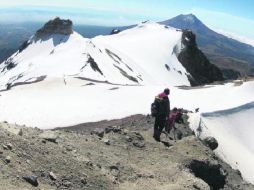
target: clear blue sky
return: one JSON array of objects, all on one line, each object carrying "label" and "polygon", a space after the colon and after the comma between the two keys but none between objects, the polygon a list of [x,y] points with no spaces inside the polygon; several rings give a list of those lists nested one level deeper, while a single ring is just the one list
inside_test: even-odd
[{"label": "clear blue sky", "polygon": [[65,18],[69,18],[73,20],[75,24],[106,25],[124,25],[135,24],[145,20],[161,21],[171,18],[180,14],[184,14],[193,13],[207,25],[214,29],[218,29],[234,33],[254,39],[254,0],[180,0],[0,0],[0,22],[9,22],[40,21],[45,22],[53,17],[58,16]]}]

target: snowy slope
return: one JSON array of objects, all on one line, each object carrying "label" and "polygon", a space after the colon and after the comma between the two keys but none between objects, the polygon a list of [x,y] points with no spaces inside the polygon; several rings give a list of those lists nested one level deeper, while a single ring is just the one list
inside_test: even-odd
[{"label": "snowy slope", "polygon": [[219,111],[214,112],[204,113],[200,115],[195,115],[192,119],[193,129],[197,131],[201,138],[204,138],[208,136],[211,136],[216,138],[219,144],[219,148],[215,150],[218,156],[228,163],[235,169],[240,170],[244,179],[254,184],[254,142],[253,137],[254,129],[253,125],[254,105],[254,101],[246,104],[230,109]]},{"label": "snowy slope", "polygon": [[189,83],[186,74],[186,70],[178,60],[176,56],[180,50],[181,42],[182,32],[178,31],[174,28],[167,27],[154,23],[150,23],[141,24],[133,29],[124,31],[118,34],[105,37],[104,36],[96,37],[93,41],[97,43],[102,44],[115,52],[120,53],[124,57],[126,61],[138,66],[138,68],[144,75],[145,81],[149,81],[148,85],[149,84],[157,84],[178,85],[182,84],[189,85]]},{"label": "snowy slope", "polygon": [[[61,79],[47,79],[39,83],[27,85],[18,86],[8,91],[2,92],[0,98],[0,120],[5,120],[12,123],[25,124],[29,126],[36,126],[42,128],[52,128],[62,126],[74,125],[79,123],[124,117],[133,114],[141,113],[145,114],[149,113],[150,105],[156,95],[163,90],[166,86],[160,85],[130,86],[113,85],[101,83],[95,83],[92,86],[90,81],[70,77],[66,77],[65,82]],[[232,83],[226,85],[210,86],[198,89],[193,89],[187,90],[171,87],[171,107],[177,106],[192,110],[199,108],[202,113],[228,109],[240,106],[253,101],[254,86],[254,82],[247,82],[240,86],[236,86]]]},{"label": "snowy slope", "polygon": [[165,28],[164,26],[154,23],[146,23],[112,36],[101,36],[94,39],[86,39],[76,33],[67,36],[65,35],[53,34],[42,39],[31,38],[29,42],[29,46],[21,52],[15,54],[5,62],[0,65],[0,89],[4,89],[9,85],[14,86],[18,83],[37,81],[40,77],[49,78],[53,77],[62,78],[66,76],[79,77],[97,81],[125,85],[163,84],[178,85],[190,85],[188,80],[186,71],[176,58],[176,50],[180,45],[181,37],[182,33],[173,28]]}]

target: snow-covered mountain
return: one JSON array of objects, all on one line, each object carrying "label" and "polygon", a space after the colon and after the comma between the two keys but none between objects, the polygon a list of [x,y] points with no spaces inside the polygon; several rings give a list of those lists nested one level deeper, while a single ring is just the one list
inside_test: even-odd
[{"label": "snow-covered mountain", "polygon": [[120,34],[108,36],[101,36],[91,39],[84,38],[76,32],[72,32],[68,35],[60,34],[56,31],[38,35],[38,33],[25,43],[21,49],[0,65],[1,74],[0,75],[0,88],[3,89],[21,84],[35,82],[42,79],[55,77],[59,78],[72,77],[78,77],[93,81],[104,82],[115,84],[128,85],[163,84],[174,85],[190,85],[187,75],[188,74],[177,58],[177,54],[181,47],[181,42],[182,32],[172,28],[167,28],[156,23],[143,23],[132,29],[121,32]]},{"label": "snow-covered mountain", "polygon": [[[253,161],[254,157],[254,144],[251,138],[254,119],[250,116],[253,112],[254,81],[241,82],[192,88],[186,86],[190,86],[189,78],[196,76],[187,72],[187,67],[191,71],[200,68],[196,64],[194,68],[189,68],[190,64],[199,62],[198,58],[203,56],[195,56],[194,60],[191,53],[197,51],[194,41],[194,36],[188,31],[186,37],[183,31],[155,23],[147,22],[114,35],[97,37],[92,39],[86,39],[70,29],[70,22],[64,21],[59,26],[49,23],[49,27],[44,27],[26,42],[22,45],[21,49],[0,65],[0,120],[45,129],[75,125],[80,123],[119,118],[135,114],[148,114],[154,97],[166,87],[171,88],[171,107],[181,107],[191,111],[200,108],[200,113],[190,114],[190,122],[194,130],[201,128],[201,137],[213,135],[219,141],[219,147],[216,153],[234,167],[242,172],[244,179],[254,183]],[[244,121],[245,132],[238,133],[242,130],[238,125]],[[234,142],[234,152],[228,151],[231,146],[228,142]],[[186,68],[179,61],[179,54],[186,64]],[[197,76],[207,73],[202,69]],[[59,30],[63,23],[67,28]],[[243,154],[249,156],[240,156],[235,153]],[[186,85],[185,87],[176,87],[181,85]],[[200,120],[204,123],[201,127]],[[249,163],[248,168],[245,163]]]}]

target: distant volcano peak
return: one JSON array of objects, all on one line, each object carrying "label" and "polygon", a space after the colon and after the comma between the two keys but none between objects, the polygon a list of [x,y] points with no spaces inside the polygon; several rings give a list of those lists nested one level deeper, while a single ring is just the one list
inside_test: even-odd
[{"label": "distant volcano peak", "polygon": [[198,29],[206,32],[210,29],[204,24],[193,14],[182,14],[170,19],[159,23],[166,25],[181,29],[189,29],[194,31],[195,33],[197,28]]},{"label": "distant volcano peak", "polygon": [[202,23],[195,15],[191,13],[192,14],[182,14],[175,17],[173,19],[181,20],[183,22],[190,24],[195,24],[199,23],[197,24],[202,24]]},{"label": "distant volcano peak", "polygon": [[72,28],[73,24],[71,20],[67,19],[68,20],[61,19],[58,17],[57,17],[54,19],[49,21],[40,29],[36,32],[36,37],[41,37],[47,35],[56,34],[69,35],[73,33],[73,29]]}]

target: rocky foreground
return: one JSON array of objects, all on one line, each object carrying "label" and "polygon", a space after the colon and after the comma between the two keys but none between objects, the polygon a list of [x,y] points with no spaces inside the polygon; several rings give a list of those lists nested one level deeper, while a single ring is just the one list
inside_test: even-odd
[{"label": "rocky foreground", "polygon": [[234,170],[217,158],[213,151],[202,142],[196,138],[188,126],[186,115],[184,119],[184,124],[177,124],[177,129],[168,136],[162,133],[162,138],[163,142],[159,143],[153,140],[152,135],[154,119],[148,116],[137,115],[119,120],[97,122],[84,124],[63,129],[45,131],[35,128],[30,128],[11,125],[5,122],[0,125],[0,190],[10,190],[17,189],[21,190],[30,189],[73,189],[77,190],[81,189],[126,190],[169,190],[207,190],[211,189],[215,190],[219,189],[232,190],[253,190],[253,186],[244,182],[239,171]]}]

